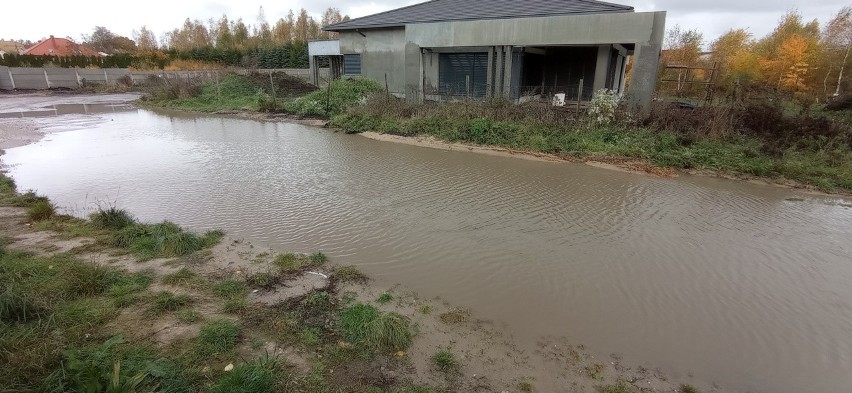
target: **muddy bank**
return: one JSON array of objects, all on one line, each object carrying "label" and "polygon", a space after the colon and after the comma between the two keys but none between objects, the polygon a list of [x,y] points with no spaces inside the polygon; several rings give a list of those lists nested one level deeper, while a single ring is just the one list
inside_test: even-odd
[{"label": "muddy bank", "polygon": [[0,119],[0,149],[7,149],[26,145],[37,142],[43,138],[44,134],[40,129],[36,122],[28,119]]},{"label": "muddy bank", "polygon": [[683,175],[687,175],[722,178],[730,180],[745,181],[756,184],[799,190],[814,195],[852,195],[852,191],[823,192],[813,186],[787,179],[770,178],[734,173],[706,170],[683,170],[657,166],[645,161],[622,157],[613,157],[605,156],[582,158],[492,146],[485,146],[462,143],[456,143],[446,142],[430,136],[423,136],[411,137],[373,132],[363,132],[358,135],[375,140],[452,151],[466,151],[480,154],[509,157],[546,162],[562,162],[581,163],[599,168],[660,177],[674,178]]}]

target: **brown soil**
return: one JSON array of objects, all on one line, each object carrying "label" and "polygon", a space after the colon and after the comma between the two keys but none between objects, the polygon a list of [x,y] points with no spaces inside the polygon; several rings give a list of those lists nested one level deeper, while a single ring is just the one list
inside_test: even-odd
[{"label": "brown soil", "polygon": [[246,76],[253,84],[260,88],[269,89],[271,81],[275,88],[275,92],[277,96],[300,96],[305,95],[318,89],[317,87],[297,77],[281,72],[275,72],[270,75],[269,73],[252,72]]}]

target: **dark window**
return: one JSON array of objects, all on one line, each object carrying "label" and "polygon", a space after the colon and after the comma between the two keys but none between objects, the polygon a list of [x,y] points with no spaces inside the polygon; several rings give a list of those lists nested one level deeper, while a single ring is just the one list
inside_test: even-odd
[{"label": "dark window", "polygon": [[442,96],[452,96],[463,97],[467,96],[476,97],[484,97],[487,89],[487,70],[488,54],[483,52],[478,52],[474,53],[441,53],[439,56],[439,91]]},{"label": "dark window", "polygon": [[344,54],[344,75],[361,75],[361,54]]}]

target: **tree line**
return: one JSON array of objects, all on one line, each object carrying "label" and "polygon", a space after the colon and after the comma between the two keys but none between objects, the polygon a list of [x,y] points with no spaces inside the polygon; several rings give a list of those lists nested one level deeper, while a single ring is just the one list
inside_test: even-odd
[{"label": "tree line", "polygon": [[176,64],[183,68],[190,64],[195,67],[222,66],[256,68],[308,68],[307,41],[315,39],[328,39],[336,37],[336,33],[322,31],[323,26],[349,20],[348,16],[342,15],[339,9],[331,7],[324,11],[319,21],[312,17],[304,8],[295,13],[291,9],[286,16],[271,24],[266,19],[264,9],[260,7],[255,23],[247,23],[241,19],[231,20],[226,14],[218,19],[199,20],[187,18],[181,26],[165,33],[158,39],[155,33],[145,26],[133,31],[132,38],[119,35],[102,26],[96,26],[90,34],[83,34],[81,43],[97,51],[111,55],[104,58],[79,56],[61,58],[53,56],[36,56],[9,54],[0,59],[0,65],[19,67],[42,67],[46,65],[65,67],[131,67],[147,69],[154,68],[160,69]]},{"label": "tree line", "polygon": [[[773,31],[764,37],[756,38],[744,28],[734,28],[708,44],[709,52],[703,52],[705,41],[701,32],[697,30],[685,30],[676,25],[667,31],[662,59],[663,65],[705,67],[691,73],[694,79],[710,78],[709,72],[714,72],[714,90],[730,96],[745,90],[776,91],[796,98],[822,101],[849,92],[848,69],[849,55],[852,48],[852,6],[847,6],[838,11],[824,26],[816,20],[806,22],[798,11],[789,11],[781,19]],[[658,89],[662,94],[695,93],[702,91],[702,87],[678,88],[679,82],[661,82]],[[678,80],[686,78],[684,69],[673,68],[661,74],[660,79]]]}]

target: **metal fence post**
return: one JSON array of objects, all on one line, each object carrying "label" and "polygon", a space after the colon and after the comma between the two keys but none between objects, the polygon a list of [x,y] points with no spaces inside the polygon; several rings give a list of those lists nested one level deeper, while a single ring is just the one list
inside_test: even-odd
[{"label": "metal fence post", "polygon": [[580,110],[580,105],[582,97],[584,81],[585,80],[581,78],[579,82],[577,99],[576,108],[577,113],[579,116]]}]

